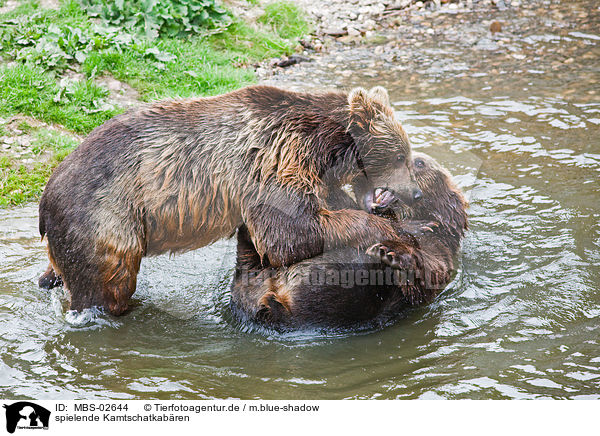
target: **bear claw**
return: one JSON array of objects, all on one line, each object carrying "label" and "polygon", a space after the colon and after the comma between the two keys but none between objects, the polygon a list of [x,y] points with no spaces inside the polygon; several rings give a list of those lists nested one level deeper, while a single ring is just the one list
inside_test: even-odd
[{"label": "bear claw", "polygon": [[414,270],[417,266],[416,262],[411,253],[403,252],[399,253],[386,245],[381,243],[377,243],[370,247],[366,252],[366,254],[379,260],[385,264],[393,268],[398,269]]}]

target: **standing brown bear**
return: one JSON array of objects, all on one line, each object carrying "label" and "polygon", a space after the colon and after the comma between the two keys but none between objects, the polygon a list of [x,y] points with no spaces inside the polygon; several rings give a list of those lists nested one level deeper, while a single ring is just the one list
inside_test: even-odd
[{"label": "standing brown bear", "polygon": [[326,248],[341,246],[366,247],[379,241],[396,239],[396,233],[388,220],[356,209],[344,209],[353,203],[340,187],[351,183],[357,196],[389,181],[384,176],[394,172],[401,194],[409,201],[420,196],[418,188],[411,180],[409,139],[394,116],[386,90],[378,86],[368,91],[358,87],[350,92],[298,93],[265,86],[251,86],[221,96],[152,103],[118,116],[95,129],[54,171],[41,198],[39,209],[39,231],[47,237],[50,266],[40,280],[40,286],[50,287],[62,281],[71,294],[71,309],[79,310],[93,306],[103,306],[117,316],[128,309],[128,300],[134,292],[141,259],[145,256],[196,249],[233,234],[243,224],[264,266],[285,266],[319,254]]},{"label": "standing brown bear", "polygon": [[244,226],[238,232],[238,254],[231,301],[234,312],[242,319],[249,319],[268,326],[284,330],[312,327],[339,328],[361,327],[385,322],[408,307],[430,302],[450,281],[455,270],[455,258],[467,226],[466,199],[453,182],[449,173],[432,158],[422,153],[413,153],[415,178],[422,191],[422,200],[410,205],[394,195],[394,185],[368,192],[364,196],[365,208],[386,217],[399,228],[396,239],[375,244],[367,250],[344,248],[333,250],[285,268],[263,267]]}]

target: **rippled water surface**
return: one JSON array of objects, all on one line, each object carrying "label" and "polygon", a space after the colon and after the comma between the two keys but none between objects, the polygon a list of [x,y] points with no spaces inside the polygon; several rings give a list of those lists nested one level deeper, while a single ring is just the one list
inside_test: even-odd
[{"label": "rippled water surface", "polygon": [[600,398],[600,142],[599,53],[598,10],[595,2],[548,3],[548,15],[505,12],[506,32],[493,38],[481,36],[487,28],[476,15],[458,24],[476,29],[460,39],[448,33],[444,40],[415,43],[405,64],[400,56],[368,67],[371,57],[348,53],[346,67],[355,75],[317,74],[325,85],[385,84],[415,148],[431,154],[449,168],[469,197],[471,229],[464,242],[459,275],[431,306],[411,311],[408,316],[379,331],[336,335],[313,332],[287,336],[251,331],[232,320],[228,307],[228,291],[236,244],[229,240],[186,255],[143,260],[133,312],[119,319],[96,313],[74,316],[64,312],[62,289],[50,292],[37,288],[37,278],[46,266],[46,255],[37,230],[37,205],[0,210],[0,396],[27,398],[253,398],[276,399],[410,398]]}]

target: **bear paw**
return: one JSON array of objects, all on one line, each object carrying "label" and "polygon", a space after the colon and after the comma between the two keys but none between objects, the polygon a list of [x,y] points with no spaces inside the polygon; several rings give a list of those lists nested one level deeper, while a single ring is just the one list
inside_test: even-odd
[{"label": "bear paw", "polygon": [[375,258],[387,265],[395,269],[413,271],[417,270],[419,266],[416,258],[413,254],[412,250],[407,247],[403,247],[400,249],[394,249],[392,244],[376,243],[367,250],[367,255]]},{"label": "bear paw", "polygon": [[39,287],[44,289],[49,290],[58,286],[62,286],[63,284],[62,278],[55,273],[53,269],[49,268],[46,272],[39,277],[38,282]]},{"label": "bear paw", "polygon": [[397,230],[399,234],[407,234],[417,238],[426,234],[435,232],[435,230],[441,225],[435,221],[417,220],[413,220],[415,221],[399,223]]},{"label": "bear paw", "polygon": [[269,324],[272,323],[279,323],[283,322],[289,317],[291,313],[288,302],[283,298],[274,292],[271,291],[266,293],[260,298],[259,303],[258,311],[256,315],[256,319],[261,322]]}]

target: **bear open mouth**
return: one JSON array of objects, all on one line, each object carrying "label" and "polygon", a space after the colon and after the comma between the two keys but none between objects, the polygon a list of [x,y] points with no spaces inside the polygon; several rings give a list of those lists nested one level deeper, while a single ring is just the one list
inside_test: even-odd
[{"label": "bear open mouth", "polygon": [[395,195],[390,191],[384,188],[377,188],[372,191],[369,191],[365,196],[365,206],[368,212],[372,213],[375,212],[379,212],[383,211],[389,207],[396,199]]}]

